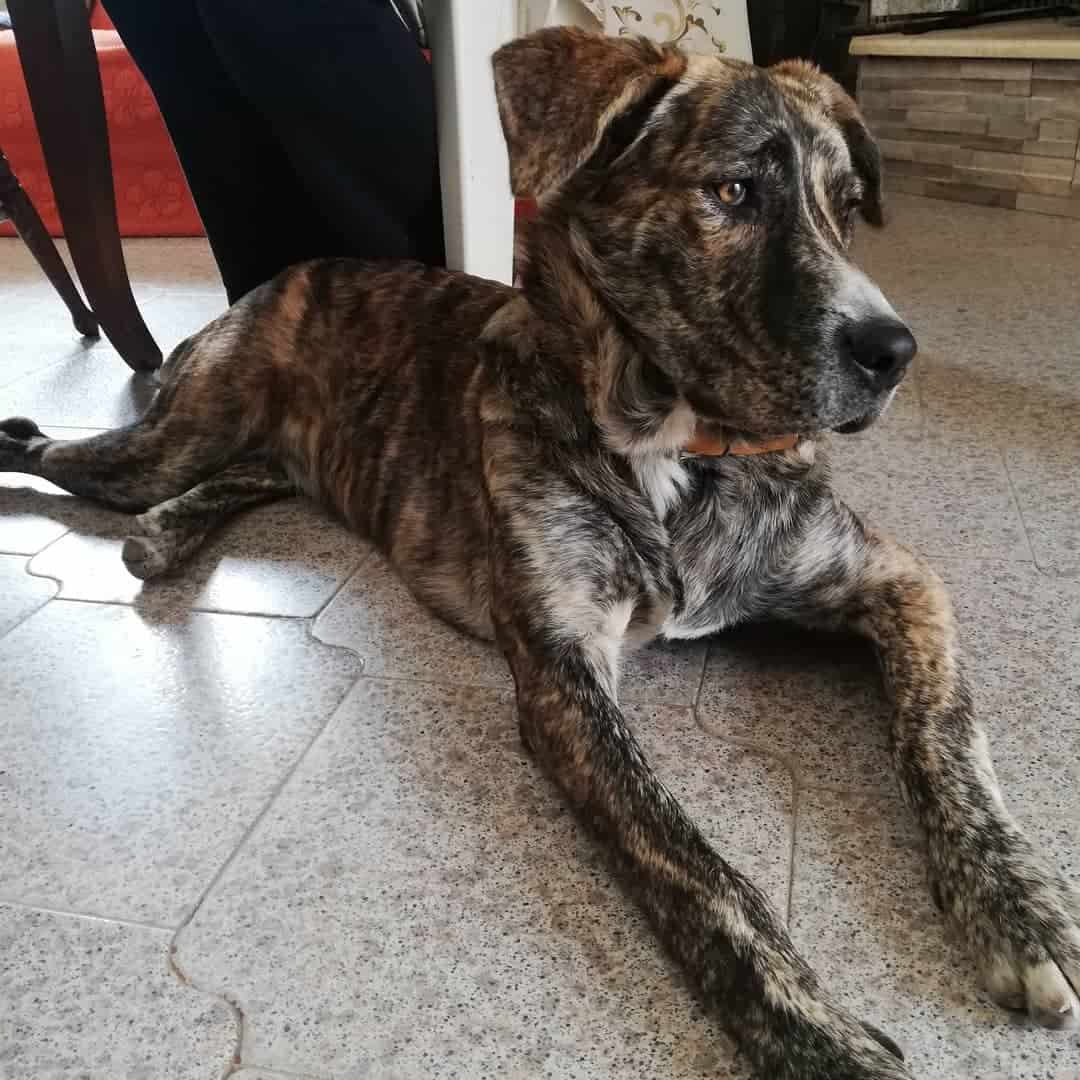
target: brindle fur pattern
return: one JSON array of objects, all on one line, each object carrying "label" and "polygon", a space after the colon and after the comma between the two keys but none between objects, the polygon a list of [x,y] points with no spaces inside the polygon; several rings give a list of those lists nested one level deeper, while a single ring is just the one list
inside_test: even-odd
[{"label": "brindle fur pattern", "polygon": [[[793,62],[768,71],[719,60],[688,59],[671,48],[553,29],[503,48],[494,64],[515,189],[542,195],[542,212],[526,246],[521,290],[431,268],[325,260],[296,267],[261,287],[171,354],[157,399],[135,425],[85,440],[53,441],[21,417],[0,423],[0,468],[39,475],[75,492],[142,516],[123,556],[134,573],[149,578],[177,564],[232,509],[300,489],[329,506],[387,553],[413,592],[450,623],[499,643],[514,671],[523,741],[606,845],[660,936],[765,1080],[895,1080],[911,1075],[892,1043],[839,1008],[793,946],[783,923],[757,888],[714,851],[646,762],[617,702],[621,651],[650,637],[689,638],[762,617],[858,631],[876,642],[896,709],[891,741],[902,790],[926,836],[935,896],[977,956],[994,997],[1052,1028],[1076,1022],[1080,981],[1080,906],[1064,880],[1043,862],[1006,811],[959,662],[950,602],[938,577],[912,553],[866,527],[832,493],[819,435],[870,423],[886,406],[896,380],[866,381],[844,351],[844,328],[861,318],[896,316],[846,255],[853,211],[880,223],[880,161],[852,101],[813,67]],[[697,458],[679,453],[699,424],[754,438],[796,430],[805,438],[795,450],[755,457]],[[753,179],[748,205],[729,207],[714,186],[731,177]]]}]

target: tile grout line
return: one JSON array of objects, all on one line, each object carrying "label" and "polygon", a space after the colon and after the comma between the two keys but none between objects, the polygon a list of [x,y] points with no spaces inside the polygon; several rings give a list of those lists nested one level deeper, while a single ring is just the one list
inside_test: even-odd
[{"label": "tile grout line", "polygon": [[175,929],[173,926],[146,921],[116,917],[93,912],[60,908],[44,905],[9,897],[0,896],[0,904],[26,911],[35,912],[51,915],[156,932],[171,935]]},{"label": "tile grout line", "polygon": [[700,715],[700,701],[712,651],[712,642],[708,642],[700,679],[691,712],[698,729],[720,741],[778,761],[790,777],[792,788],[789,837],[787,847],[787,877],[785,893],[785,909],[783,915],[786,924],[790,927],[793,909],[799,810],[803,786],[798,769],[786,756],[762,748],[748,740],[744,742],[721,734],[709,727]]},{"label": "tile grout line", "polygon": [[307,618],[307,638],[326,648],[342,649],[355,655],[361,667],[357,676],[345,689],[338,701],[328,712],[326,718],[293,763],[275,786],[260,810],[179,924],[172,931],[167,952],[168,969],[182,985],[199,993],[223,1001],[232,1013],[236,1027],[236,1036],[232,1057],[220,1076],[225,1080],[244,1067],[243,1052],[246,1029],[246,1019],[240,1004],[224,991],[207,989],[199,985],[184,971],[179,959],[179,939],[183,932],[192,922],[219,882],[223,878],[270,812],[282,793],[327,731],[343,705],[363,676],[363,658],[347,647],[325,642],[314,635],[314,623],[372,556],[370,551],[356,565],[313,615]]},{"label": "tile grout line", "polygon": [[1016,487],[1015,480],[1009,467],[1005,447],[997,446],[1009,488],[1028,550],[1031,556],[1031,561],[1037,571],[1045,576],[1049,576],[1039,563]]},{"label": "tile grout line", "polygon": [[29,569],[29,564],[35,556],[16,555],[25,559],[23,570],[25,575],[36,580],[52,581],[57,590],[52,595],[36,606],[11,626],[0,632],[0,640],[2,640],[55,600],[59,595],[62,585],[57,579],[37,574],[32,574]]}]

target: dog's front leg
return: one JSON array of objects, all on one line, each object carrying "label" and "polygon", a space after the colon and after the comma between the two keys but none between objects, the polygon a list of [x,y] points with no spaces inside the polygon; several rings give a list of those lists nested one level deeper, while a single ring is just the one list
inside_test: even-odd
[{"label": "dog's front leg", "polygon": [[[596,604],[592,619],[581,601],[591,586],[561,580],[557,586],[563,599],[575,593],[574,628],[544,623],[542,604],[522,604],[523,573],[513,573],[514,590],[494,597],[500,641],[511,663],[517,687],[520,724],[524,743],[568,797],[583,822],[599,835],[660,936],[764,1080],[899,1080],[910,1077],[894,1045],[833,1004],[808,965],[795,950],[784,925],[761,892],[714,851],[672,795],[651,771],[614,698],[614,663],[619,643],[604,632],[613,612],[633,606],[613,595]],[[579,629],[592,622],[598,633],[583,636]]]},{"label": "dog's front leg", "polygon": [[[991,994],[1005,1007],[1026,1009],[1037,1023],[1053,1028],[1072,1027],[1080,1020],[1080,901],[1064,879],[1035,850],[1006,809],[991,762],[986,735],[975,719],[971,698],[957,654],[955,624],[947,590],[935,573],[906,549],[849,521],[850,529],[827,528],[834,557],[841,559],[813,590],[811,621],[848,625],[876,642],[894,709],[892,748],[902,792],[926,835],[934,899],[967,940]],[[805,564],[822,566],[821,551],[806,553]]]}]

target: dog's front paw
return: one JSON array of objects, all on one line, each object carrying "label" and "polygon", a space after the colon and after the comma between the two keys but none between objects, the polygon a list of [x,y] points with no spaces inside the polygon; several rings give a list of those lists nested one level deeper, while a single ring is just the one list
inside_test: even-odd
[{"label": "dog's front paw", "polygon": [[1009,1009],[1026,1011],[1034,1022],[1048,1028],[1069,1029],[1080,1025],[1080,900],[1063,879],[1043,864],[1023,837],[1015,836],[997,849],[971,853],[937,874],[935,891],[941,908],[956,922],[974,952],[987,990],[998,1003]]},{"label": "dog's front paw", "polygon": [[794,1017],[778,1047],[780,1051],[777,1059],[761,1061],[756,1075],[770,1080],[912,1080],[913,1075],[907,1067],[899,1049],[893,1041],[871,1025],[855,1022],[846,1014],[822,1004],[814,1023],[802,1024]]}]

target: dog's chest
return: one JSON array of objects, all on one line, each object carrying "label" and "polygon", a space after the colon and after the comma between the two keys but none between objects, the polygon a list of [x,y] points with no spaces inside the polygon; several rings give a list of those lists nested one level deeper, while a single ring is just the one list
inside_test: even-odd
[{"label": "dog's chest", "polygon": [[674,566],[682,588],[682,603],[665,621],[659,632],[667,638],[696,638],[768,614],[780,580],[789,576],[785,564],[817,502],[803,477],[794,481],[763,462],[729,458],[702,466],[692,460],[676,461],[674,470],[654,475],[648,494],[665,525]]},{"label": "dog's chest", "polygon": [[690,486],[690,478],[682,459],[673,455],[654,454],[634,460],[631,466],[640,489],[649,501],[659,519],[664,521],[677,504],[686,496]]}]

